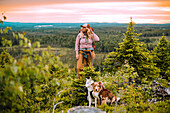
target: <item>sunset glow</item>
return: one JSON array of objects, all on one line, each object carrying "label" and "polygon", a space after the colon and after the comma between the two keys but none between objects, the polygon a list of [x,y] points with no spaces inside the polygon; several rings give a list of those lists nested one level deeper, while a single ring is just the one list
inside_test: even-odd
[{"label": "sunset glow", "polygon": [[[12,1],[10,0],[6,0],[6,2],[0,1],[0,10],[1,12],[5,11],[5,15],[8,17],[7,21],[12,22],[43,22],[64,23],[74,23],[95,22],[107,22],[126,23],[128,22],[130,17],[132,16],[134,21],[137,23],[170,23],[170,1],[164,0],[155,0],[155,2],[150,0],[148,0],[149,2],[144,1],[146,0],[138,0],[141,2],[138,2],[134,0],[127,0],[127,2],[122,2],[126,0],[124,0],[119,2],[115,2],[115,0],[111,1],[111,0],[106,2],[102,1],[98,2],[78,2],[75,0],[69,0],[73,2],[61,2],[61,1],[57,3],[52,0],[48,3],[41,4],[41,2],[34,4],[33,0],[31,4],[18,4],[20,5],[14,4],[14,5],[6,3],[7,2]],[[19,2],[23,0],[15,0]]]}]

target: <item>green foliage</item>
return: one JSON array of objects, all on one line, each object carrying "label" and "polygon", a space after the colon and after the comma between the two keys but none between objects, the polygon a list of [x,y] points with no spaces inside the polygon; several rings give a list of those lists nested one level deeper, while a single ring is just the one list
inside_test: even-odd
[{"label": "green foliage", "polygon": [[[23,48],[25,48],[21,50],[26,54],[24,54],[19,58],[21,59],[16,59],[13,57],[4,49],[0,56],[0,66],[1,64],[0,71],[0,102],[1,100],[0,107],[1,105],[0,110],[2,112],[42,112],[47,111],[52,108],[53,108],[53,103],[59,101],[59,99],[55,99],[56,96],[59,91],[63,89],[67,85],[61,85],[64,84],[69,83],[69,78],[68,81],[62,78],[66,77],[70,78],[67,76],[72,74],[68,71],[68,70],[67,66],[64,66],[60,61],[58,57],[56,57],[50,49],[47,51],[43,51],[41,56],[37,53],[35,52],[33,47],[31,47],[27,48],[29,44],[27,43],[32,43],[22,34],[17,34],[19,35],[14,34],[17,39],[18,37],[20,41],[19,46]],[[36,42],[34,47],[38,47],[40,46],[39,42]],[[4,43],[4,47],[5,47],[9,44]]]},{"label": "green foliage", "polygon": [[87,67],[86,67],[82,70],[84,71],[79,73],[83,76],[84,81],[86,77],[87,78],[90,78],[91,76],[92,80],[96,81],[98,76],[100,75],[100,72],[95,72],[95,68],[91,66]]},{"label": "green foliage", "polygon": [[[120,48],[116,48],[116,52],[111,52],[105,61],[105,65],[109,67],[105,68],[111,71],[103,73],[99,72],[95,72],[93,67],[86,67],[83,72],[80,73],[84,76],[80,79],[77,79],[76,73],[74,69],[70,69],[60,61],[60,57],[56,56],[50,46],[44,51],[37,51],[37,47],[41,47],[40,42],[36,41],[32,41],[27,38],[25,33],[16,33],[10,31],[13,29],[9,27],[0,30],[0,42],[1,46],[0,57],[0,111],[3,113],[28,112],[51,112],[53,111],[57,113],[62,111],[66,112],[69,108],[77,106],[88,106],[87,95],[87,91],[84,90],[85,81],[85,77],[91,77],[95,81],[102,81],[105,87],[112,91],[115,96],[120,97],[121,101],[117,103],[113,103],[113,105],[102,105],[97,107],[109,113],[116,112],[163,112],[168,113],[170,103],[169,98],[161,97],[155,97],[154,94],[155,89],[151,87],[153,82],[147,81],[151,79],[156,78],[158,70],[154,64],[160,62],[163,58],[167,60],[168,56],[169,46],[169,42],[165,39],[163,37],[155,50],[155,56],[151,56],[145,47],[144,44],[138,43],[136,37],[140,34],[135,34],[133,27],[133,22],[130,22],[128,30],[125,34],[124,42],[120,44]],[[168,88],[168,80],[160,78],[157,78],[158,83],[160,83],[162,87]],[[162,62],[162,68],[157,65],[163,73],[167,76],[166,73],[169,73],[167,67],[165,69],[165,62]],[[135,79],[142,76],[143,81],[139,84],[135,84]],[[158,99],[157,103],[151,103],[146,100],[153,98]],[[12,32],[12,37],[7,37]]]},{"label": "green foliage", "polygon": [[63,109],[68,107],[81,106],[86,106],[88,105],[87,96],[87,90],[85,90],[85,86],[86,80],[85,78],[90,77],[94,78],[92,79],[96,81],[98,80],[98,75],[99,77],[100,72],[95,72],[93,67],[85,67],[83,72],[80,73],[84,76],[80,79],[74,78],[72,81],[72,85],[71,83],[70,88],[67,89],[62,91],[61,94],[61,98],[60,96],[61,100],[59,101],[64,101],[64,105],[62,105],[62,107]]},{"label": "green foliage", "polygon": [[11,47],[12,45],[12,41],[7,39],[6,39],[4,35],[8,33],[9,30],[13,30],[12,29],[11,27],[6,27],[5,29],[1,30],[0,34],[2,34],[2,37],[0,37],[1,42],[0,45],[2,44],[3,47]]},{"label": "green foliage", "polygon": [[73,78],[72,83],[69,87],[69,88],[66,89],[61,92],[61,96],[59,98],[60,101],[64,101],[64,105],[63,103],[60,107],[60,109],[67,110],[69,110],[67,109],[75,106],[87,106],[87,91],[84,90],[85,81],[83,79],[79,80],[81,79],[74,79]]},{"label": "green foliage", "polygon": [[148,80],[152,80],[159,76],[159,69],[157,69],[157,68],[153,62],[151,58],[152,58],[149,51],[146,49],[144,44],[142,43],[137,42],[138,39],[135,38],[142,34],[140,34],[134,33],[134,22],[131,21],[129,24],[129,27],[127,28],[127,32],[124,34],[125,38],[122,43],[119,44],[120,47],[115,49],[117,50],[116,51],[109,54],[105,60],[104,65],[107,67],[103,70],[110,71],[117,71],[120,66],[127,60],[130,65],[134,67],[135,71],[138,73],[140,80],[145,77],[149,78],[148,79]]},{"label": "green foliage", "polygon": [[154,57],[154,59],[153,59],[156,64],[157,67],[161,70],[160,73],[161,77],[162,77],[169,80],[169,76],[170,70],[169,72],[170,68],[170,41],[167,40],[165,36],[162,36],[161,40],[160,38],[158,45],[157,43],[157,47],[155,47],[153,51]]},{"label": "green foliage", "polygon": [[[42,62],[36,62],[36,66],[33,62],[35,61],[34,60],[31,56],[23,56],[22,60],[16,61],[16,60],[11,64],[5,64],[4,68],[1,68],[1,92],[2,90],[1,97],[1,102],[3,102],[1,105],[1,111],[5,112],[4,110],[6,109],[10,111],[11,112],[22,111],[27,112],[44,111],[42,110],[48,111],[46,110],[53,106],[52,105],[53,100],[58,91],[64,87],[60,85],[64,83],[59,78],[59,77],[61,73],[67,75],[68,70],[60,68],[65,71],[61,72],[54,72],[53,75],[49,73],[49,68],[50,64],[48,60],[49,59],[43,58],[44,63]],[[50,57],[48,58],[53,59],[53,64],[50,65],[60,64],[59,63],[59,61],[55,60],[55,58]],[[12,100],[16,102],[11,104],[10,104]],[[17,106],[19,107],[14,107]]]},{"label": "green foliage", "polygon": [[[104,105],[99,106],[99,108],[109,113],[116,112],[140,112],[160,112],[159,107],[161,107],[162,111],[166,113],[168,111],[169,107],[168,102],[169,104],[169,100],[164,99],[164,101],[159,101],[156,103],[152,103],[148,102],[148,98],[149,99],[157,98],[155,99],[160,100],[163,98],[161,97],[155,97],[155,90],[157,89],[153,89],[152,84],[152,82],[149,83],[147,80],[141,84],[136,84],[134,80],[134,78],[138,77],[138,75],[134,68],[127,63],[126,63],[120,67],[116,73],[109,73],[108,75],[106,74],[98,78],[101,80],[102,80],[105,87],[112,91],[115,96],[120,98],[121,99],[119,103],[116,103],[112,105],[108,106],[109,105],[104,106]],[[167,84],[167,81],[165,79],[164,81],[160,81],[161,85],[165,84]],[[162,108],[163,105],[165,105],[165,108]],[[164,87],[168,87],[169,86],[165,85]]]},{"label": "green foliage", "polygon": [[7,64],[11,64],[13,62],[13,58],[10,54],[5,51],[3,51],[2,53],[1,51],[0,58],[0,67],[4,68],[4,65]]},{"label": "green foliage", "polygon": [[73,106],[78,106],[87,105],[87,93],[84,89],[85,85],[85,80],[78,79],[74,79],[73,82],[74,83],[70,86],[74,88],[73,95],[72,96],[74,100],[73,102],[72,100]]},{"label": "green foliage", "polygon": [[[7,34],[9,30],[13,30],[12,29],[11,27],[7,27],[4,29],[0,29],[0,35],[2,35],[2,37],[0,37],[0,45],[2,45],[4,47],[8,47],[12,46],[12,41],[11,40],[7,40],[4,36],[3,34]],[[2,23],[3,26],[3,21],[7,19],[7,18],[4,14],[3,12],[2,15],[3,17],[2,18],[4,19],[0,19],[0,25]]]}]

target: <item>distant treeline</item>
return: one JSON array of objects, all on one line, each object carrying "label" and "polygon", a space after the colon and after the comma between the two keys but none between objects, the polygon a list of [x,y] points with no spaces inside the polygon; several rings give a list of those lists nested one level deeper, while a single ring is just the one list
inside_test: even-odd
[{"label": "distant treeline", "polygon": [[[54,26],[50,27],[41,27],[41,25],[50,25],[48,24],[42,24],[44,23],[38,24],[33,24],[29,23],[31,24],[19,24],[17,29],[16,32],[25,32],[27,37],[33,42],[38,41],[44,46],[48,46],[49,45],[53,47],[63,47],[74,48],[75,44],[76,37],[80,28],[80,23],[75,24],[69,23],[71,24],[51,24]],[[118,47],[118,43],[122,42],[124,38],[124,35],[121,35],[126,32],[127,25],[125,24],[109,24],[105,23],[101,24],[93,23],[90,25],[94,28],[94,32],[100,37],[100,42],[96,42],[95,44],[97,48],[96,47],[96,52],[109,52],[114,51],[114,47]],[[135,29],[137,33],[141,33],[143,34],[139,37],[139,41],[144,42],[149,50],[151,50],[155,47],[164,32],[165,37],[166,35],[168,40],[170,40],[170,24],[158,24],[160,25],[154,24],[140,24],[135,26]],[[15,38],[13,45],[18,44],[18,42]],[[15,27],[17,27],[17,23],[14,23]],[[39,26],[40,27],[35,27],[35,26]]]}]

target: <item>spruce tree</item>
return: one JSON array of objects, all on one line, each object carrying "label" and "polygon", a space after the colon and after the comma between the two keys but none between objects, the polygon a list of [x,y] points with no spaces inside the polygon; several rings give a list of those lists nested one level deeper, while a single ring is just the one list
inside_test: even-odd
[{"label": "spruce tree", "polygon": [[142,34],[135,33],[134,27],[135,23],[132,21],[132,17],[131,19],[131,22],[128,23],[128,27],[126,33],[124,33],[125,38],[124,39],[122,43],[119,43],[119,48],[116,48],[116,51],[109,53],[109,54],[105,60],[104,65],[107,67],[103,70],[110,71],[117,71],[120,66],[122,65],[125,60],[128,60],[129,64],[130,65],[135,68],[135,70],[138,74],[140,79],[145,77],[150,80],[154,79],[159,74],[159,70],[156,67],[152,60],[152,57],[149,52],[146,48],[144,43],[140,43],[136,37],[140,36]]},{"label": "spruce tree", "polygon": [[153,52],[154,52],[155,57],[154,58],[154,62],[155,62],[157,67],[160,69],[160,73],[161,77],[169,80],[168,77],[168,76],[170,73],[169,69],[170,71],[170,41],[169,41],[165,38],[167,37],[163,35],[161,39],[160,38],[158,45],[157,43],[157,47],[155,47]]}]

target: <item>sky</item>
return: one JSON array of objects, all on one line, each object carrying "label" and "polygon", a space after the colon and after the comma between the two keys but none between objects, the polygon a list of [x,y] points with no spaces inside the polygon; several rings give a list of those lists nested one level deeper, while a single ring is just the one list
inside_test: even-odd
[{"label": "sky", "polygon": [[[137,23],[154,23],[159,24],[166,23],[170,23],[170,0],[0,0],[0,13],[4,12],[7,17],[6,21],[11,22],[30,22],[37,23],[41,22],[52,23],[81,23],[96,22],[103,23],[101,22],[114,23],[127,23],[130,21],[130,17],[132,17],[134,22]],[[0,15],[1,18],[3,16],[1,15]]]}]

